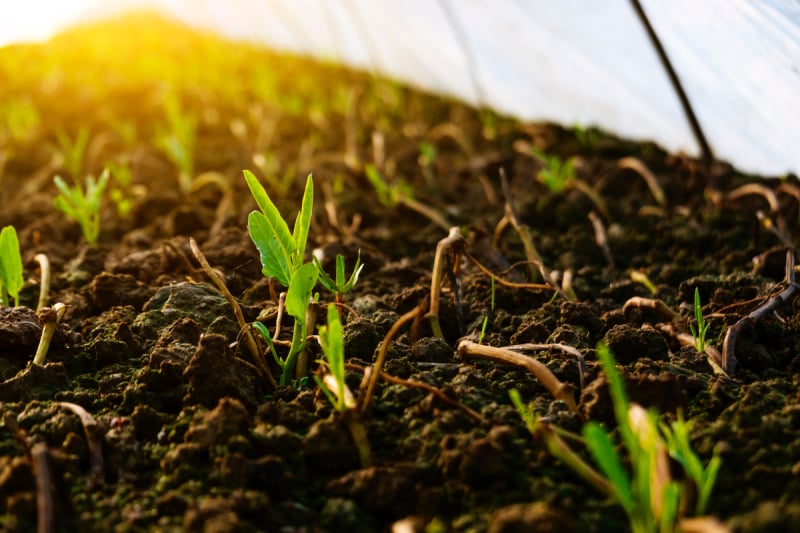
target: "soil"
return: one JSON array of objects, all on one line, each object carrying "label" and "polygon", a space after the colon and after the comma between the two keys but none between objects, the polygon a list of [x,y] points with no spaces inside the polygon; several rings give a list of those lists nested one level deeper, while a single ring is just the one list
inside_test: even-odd
[{"label": "soil", "polygon": [[[42,118],[27,138],[0,137],[1,227],[12,223],[18,231],[27,279],[19,307],[0,307],[0,523],[5,531],[32,531],[49,515],[55,531],[619,531],[627,529],[626,515],[533,439],[508,398],[513,387],[553,424],[575,432],[592,419],[614,428],[613,412],[595,349],[604,340],[615,354],[631,399],[673,420],[679,410],[694,421],[692,443],[704,463],[716,448],[724,461],[707,510],[734,531],[800,531],[800,315],[793,306],[794,274],[785,264],[795,253],[774,228],[793,236],[800,195],[794,181],[743,175],[724,163],[710,164],[604,134],[543,124],[526,124],[328,65],[247,49],[246,53],[299,75],[280,87],[300,100],[294,107],[257,100],[249,72],[224,74],[238,97],[205,91],[190,81],[179,86],[186,110],[199,116],[194,173],[218,172],[227,182],[227,192],[202,182],[189,194],[179,192],[176,166],[151,139],[161,116],[161,83],[125,85],[109,73],[105,85],[53,62],[48,80],[26,88],[29,78],[12,79],[7,69],[87,37],[74,31],[47,45],[1,49],[8,97],[24,95]],[[463,249],[499,276],[496,284],[463,254],[453,254],[443,284],[439,316],[444,338],[437,338],[424,317],[402,327],[389,343],[384,372],[403,380],[425,383],[452,401],[407,384],[381,381],[364,422],[374,465],[362,468],[349,432],[311,379],[273,388],[255,371],[230,305],[199,267],[187,244],[192,236],[240,303],[246,318],[274,329],[277,287],[266,280],[247,230],[247,214],[256,207],[243,180],[262,135],[279,172],[293,180],[286,192],[267,184],[285,218],[294,220],[306,173],[313,172],[317,193],[310,242],[331,274],[336,253],[345,253],[348,269],[360,251],[365,270],[345,301],[347,382],[355,392],[391,326],[430,296],[435,249],[449,231],[404,204],[384,205],[365,174],[364,163],[373,163],[390,182],[410,184],[413,196],[463,232]],[[78,226],[53,207],[55,173],[74,179],[52,148],[61,129],[75,136],[82,125],[92,131],[81,168],[97,176],[108,161],[126,161],[131,167],[131,184],[113,183],[134,205],[124,217],[109,196],[103,204],[100,243],[88,247]],[[577,409],[571,410],[526,369],[460,357],[457,348],[462,338],[495,346],[556,342],[578,349],[587,363],[583,382],[575,358],[550,348],[526,351],[574,389]],[[784,290],[772,309],[740,329],[725,372],[667,330],[687,332],[696,288],[710,325],[708,343],[721,350],[730,327]],[[513,206],[556,284],[570,278],[575,299],[568,299],[531,278],[522,241],[511,227],[495,231],[506,213],[500,169],[508,176]],[[30,364],[42,330],[35,312],[42,278],[35,255],[47,254],[53,271],[49,300],[68,306],[43,366]],[[559,193],[544,186],[531,146],[575,163],[576,179]],[[626,158],[636,158],[655,178],[666,196],[662,204]],[[653,308],[631,305],[636,297],[660,300],[684,319],[672,321]],[[159,22],[181,42],[206,43],[211,39]],[[590,212],[606,230],[608,254],[598,244]],[[51,494],[50,515],[37,511],[37,497]],[[630,274],[644,274],[654,285],[654,293]],[[291,336],[291,318],[284,317],[281,339]],[[321,356],[315,339],[309,340],[312,362]],[[91,28],[97,39],[120,29]],[[132,124],[136,137],[124,136],[120,124]],[[168,48],[162,54],[179,64],[181,58]],[[45,487],[37,486],[43,471],[52,477]],[[333,298],[319,287],[323,304]]]}]

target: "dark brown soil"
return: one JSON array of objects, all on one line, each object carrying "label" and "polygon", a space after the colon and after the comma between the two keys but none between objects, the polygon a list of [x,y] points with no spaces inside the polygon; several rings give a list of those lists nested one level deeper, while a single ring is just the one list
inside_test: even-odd
[{"label": "dark brown soil", "polygon": [[[187,106],[199,116],[195,171],[217,171],[229,181],[229,195],[209,185],[186,195],[177,188],[177,169],[152,142],[153,124],[161,119],[157,83],[129,88],[110,75],[104,89],[67,77],[55,94],[45,82],[31,89],[10,80],[9,67],[49,55],[46,46],[0,50],[8,98],[27,95],[43,118],[29,138],[0,137],[0,226],[13,224],[19,233],[27,280],[19,308],[0,307],[0,394],[4,424],[0,431],[0,523],[5,531],[34,531],[38,522],[37,495],[50,490],[56,531],[390,531],[489,531],[619,531],[627,528],[625,514],[534,441],[508,399],[514,387],[555,425],[577,432],[587,419],[613,424],[613,415],[594,347],[604,340],[618,358],[631,399],[673,418],[679,409],[694,420],[693,445],[705,462],[716,448],[724,461],[708,510],[734,531],[800,531],[800,318],[790,298],[739,332],[728,376],[715,372],[706,355],[680,343],[661,326],[669,321],[648,308],[623,308],[633,297],[656,298],[689,320],[696,287],[710,322],[709,343],[721,350],[728,328],[789,286],[786,279],[786,245],[756,217],[760,211],[793,239],[800,197],[795,183],[742,175],[723,163],[709,164],[591,131],[583,136],[553,125],[523,124],[401,87],[295,58],[282,60],[304,76],[279,90],[296,91],[300,112],[256,99],[243,72],[237,98],[203,91],[201,86],[179,86]],[[240,172],[253,166],[253,139],[270,120],[269,149],[294,182],[285,194],[270,190],[287,219],[294,220],[306,172],[313,172],[317,193],[311,239],[331,273],[337,251],[352,265],[360,248],[365,269],[346,302],[352,309],[345,326],[349,384],[355,391],[389,328],[430,294],[434,251],[448,231],[407,207],[382,205],[364,173],[364,163],[375,163],[389,181],[410,183],[415,197],[464,233],[466,251],[506,280],[521,284],[530,280],[522,243],[512,228],[494,232],[505,212],[499,169],[508,174],[514,207],[556,281],[571,275],[576,299],[570,302],[549,289],[496,285],[493,310],[490,279],[462,255],[456,274],[445,277],[440,316],[444,339],[434,337],[428,320],[414,321],[391,342],[384,371],[398,378],[426,383],[479,414],[482,422],[422,389],[381,382],[365,422],[375,466],[362,468],[350,435],[311,379],[274,390],[254,372],[230,306],[194,261],[187,242],[192,236],[242,305],[246,318],[274,327],[275,302],[246,229],[247,213],[255,208]],[[52,175],[67,173],[50,148],[61,128],[75,136],[83,124],[92,131],[82,169],[96,175],[111,159],[131,163],[133,210],[124,218],[106,198],[99,245],[87,247],[78,226],[53,208]],[[576,390],[577,410],[572,413],[527,371],[490,362],[461,361],[456,350],[460,338],[478,339],[484,317],[489,316],[484,344],[561,343],[579,349],[589,368],[582,391],[576,359],[546,349],[528,352]],[[30,365],[41,331],[35,312],[40,274],[34,255],[46,253],[54,271],[49,302],[64,302],[68,309],[43,367]],[[554,194],[537,179],[542,164],[530,155],[529,145],[576,163],[576,176],[594,190],[602,205],[574,185]],[[619,161],[634,156],[655,176],[667,200],[660,206],[642,177]],[[54,480],[46,489],[37,488],[34,458],[42,449]],[[598,245],[589,212],[606,228],[609,256]],[[87,429],[68,403],[80,405],[97,421]],[[346,106],[315,109],[306,100],[342,99]],[[729,194],[748,182],[765,187],[768,193]],[[139,136],[125,140],[117,124],[132,123]],[[643,273],[655,284],[655,295],[630,274]],[[432,162],[421,156],[421,142],[437,150]],[[285,318],[282,338],[289,338],[292,322]],[[248,135],[236,136],[239,122]]]}]

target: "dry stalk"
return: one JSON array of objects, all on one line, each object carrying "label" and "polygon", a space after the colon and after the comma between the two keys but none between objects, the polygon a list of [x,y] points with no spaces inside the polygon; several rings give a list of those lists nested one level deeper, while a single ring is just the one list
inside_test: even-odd
[{"label": "dry stalk", "polygon": [[632,170],[638,174],[645,182],[658,205],[663,207],[666,206],[666,197],[664,192],[655,176],[641,160],[635,157],[630,156],[622,158],[618,161],[617,165],[619,169],[627,169]]},{"label": "dry stalk", "polygon": [[[444,403],[460,410],[481,424],[487,420],[476,411],[461,403],[448,397],[444,392],[437,388],[424,382],[402,379],[380,371],[380,379],[384,381],[412,388],[417,388],[431,394]],[[358,371],[365,372],[365,368],[359,365],[348,363],[347,367]]]},{"label": "dry stalk", "polygon": [[52,471],[50,459],[50,455],[47,444],[43,442],[39,442],[34,444],[30,451],[30,459],[36,482],[37,504],[37,533],[50,533],[56,531],[55,503],[52,492],[55,485],[55,477]]},{"label": "dry stalk", "polygon": [[48,306],[49,298],[51,275],[50,263],[47,255],[39,252],[34,258],[38,263],[40,267],[41,276],[39,297],[36,310],[39,311]]},{"label": "dry stalk", "polygon": [[494,279],[496,283],[511,288],[527,290],[545,290],[556,291],[551,285],[546,284],[524,283],[520,283],[506,280],[496,275],[485,266],[480,263],[477,259],[466,251],[463,251],[464,256],[469,260],[484,274],[489,277]]},{"label": "dry stalk", "polygon": [[522,242],[525,253],[529,263],[529,270],[531,279],[536,279],[536,271],[533,266],[537,266],[542,279],[549,285],[564,299],[569,300],[568,297],[554,281],[550,273],[546,268],[540,255],[533,242],[529,226],[521,223],[514,206],[509,184],[504,169],[500,168],[500,173],[502,189],[505,199],[505,218],[514,228]]},{"label": "dry stalk", "polygon": [[444,339],[439,320],[439,313],[442,282],[445,274],[446,254],[456,249],[456,247],[461,248],[464,240],[459,227],[451,227],[449,231],[449,235],[437,243],[432,274],[430,300],[430,307],[426,317],[430,322],[434,336]]},{"label": "dry stalk", "polygon": [[382,372],[382,368],[387,354],[389,345],[393,339],[405,324],[416,319],[422,311],[423,305],[418,306],[402,315],[392,326],[384,338],[382,342],[372,370],[366,385],[366,389],[363,394],[360,394],[358,400],[359,405],[357,409],[361,417],[364,417],[370,405],[374,392],[375,387]]},{"label": "dry stalk", "polygon": [[555,350],[575,357],[578,365],[579,372],[579,376],[581,391],[584,387],[588,372],[584,357],[579,350],[571,346],[558,343],[547,343],[543,344],[529,343],[507,346],[504,348],[511,350]]},{"label": "dry stalk", "polygon": [[52,338],[66,310],[66,305],[60,302],[48,308],[44,308],[37,311],[37,316],[42,326],[42,331],[39,344],[33,360],[33,365],[43,365],[47,356]]},{"label": "dry stalk", "polygon": [[778,294],[769,298],[764,304],[741,319],[727,329],[723,344],[721,359],[721,365],[724,370],[732,375],[736,367],[735,344],[741,330],[753,324],[769,313],[773,312],[782,304],[790,300],[800,287],[795,281],[795,251],[791,249],[786,252],[786,269],[785,282],[787,286]]},{"label": "dry stalk", "polygon": [[599,248],[601,249],[608,264],[611,269],[615,269],[615,262],[608,243],[607,233],[602,220],[593,210],[587,215],[593,227],[595,237],[595,241]]},{"label": "dry stalk", "polygon": [[224,296],[231,306],[241,330],[244,332],[246,344],[261,373],[266,377],[270,386],[274,389],[277,385],[263,354],[259,348],[252,334],[249,324],[245,321],[243,313],[238,303],[216,271],[210,265],[194,239],[190,237],[189,242],[194,255],[200,263],[203,269]]},{"label": "dry stalk", "polygon": [[571,384],[562,383],[550,370],[547,366],[535,359],[506,348],[500,348],[483,345],[467,340],[462,340],[458,346],[458,352],[462,359],[466,360],[473,359],[480,359],[503,363],[524,368],[531,372],[548,390],[558,400],[564,401],[572,412],[576,412],[577,408]]},{"label": "dry stalk", "polygon": [[90,471],[91,475],[90,480],[92,484],[102,481],[104,477],[104,462],[102,449],[104,433],[105,428],[98,424],[92,415],[81,406],[70,402],[56,402],[56,405],[68,409],[78,416],[82,424],[87,441],[89,456]]}]

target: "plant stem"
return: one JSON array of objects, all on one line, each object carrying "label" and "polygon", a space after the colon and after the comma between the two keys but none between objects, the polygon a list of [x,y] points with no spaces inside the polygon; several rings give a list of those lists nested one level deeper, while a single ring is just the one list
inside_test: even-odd
[{"label": "plant stem", "polygon": [[48,303],[49,297],[51,274],[49,259],[46,254],[40,253],[33,258],[39,263],[41,273],[40,292],[36,310],[39,311],[46,307]]},{"label": "plant stem", "polygon": [[353,409],[347,409],[342,414],[344,421],[347,426],[358,452],[359,457],[362,468],[367,468],[372,466],[371,452],[369,443],[363,421],[357,410]]},{"label": "plant stem", "polygon": [[264,356],[258,346],[252,334],[250,327],[245,320],[241,308],[236,300],[230,292],[224,282],[210,265],[194,239],[190,237],[189,242],[193,253],[205,272],[224,296],[231,306],[234,314],[241,329],[244,333],[248,348],[256,363],[258,368],[273,389],[277,386]]},{"label": "plant stem", "polygon": [[456,244],[463,243],[463,238],[459,227],[451,227],[449,231],[449,235],[437,243],[432,273],[430,303],[429,311],[426,316],[430,322],[433,333],[437,338],[444,339],[439,320],[439,311],[441,288],[442,281],[444,276],[445,262],[445,254],[451,250]]},{"label": "plant stem", "polygon": [[39,320],[43,323],[42,328],[42,332],[39,345],[33,360],[33,365],[43,365],[46,359],[50,344],[57,327],[65,312],[66,308],[65,304],[59,302],[50,308],[44,308],[38,311]]},{"label": "plant stem", "polygon": [[550,370],[546,365],[532,358],[505,348],[500,348],[482,345],[463,339],[458,346],[458,352],[462,359],[484,359],[522,367],[528,370],[545,386],[556,399],[564,401],[572,413],[578,411],[571,385],[561,382]]},{"label": "plant stem", "polygon": [[292,339],[289,353],[284,363],[280,379],[280,385],[290,385],[292,382],[296,362],[300,354],[305,349],[306,326],[303,321],[295,318]]}]

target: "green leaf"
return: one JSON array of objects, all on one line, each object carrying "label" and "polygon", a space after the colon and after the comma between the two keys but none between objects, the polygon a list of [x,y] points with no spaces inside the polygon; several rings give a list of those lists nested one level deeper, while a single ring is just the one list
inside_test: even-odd
[{"label": "green leaf", "polygon": [[[287,286],[294,268],[294,258],[296,247],[296,243],[285,221],[265,190],[252,172],[245,170],[244,175],[250,191],[260,210],[261,217],[255,217],[251,213],[248,220],[249,226],[253,219],[257,218],[256,227],[250,226],[250,235],[260,252],[265,275],[277,277],[283,285]],[[288,275],[281,277],[267,272],[267,267],[271,268],[277,260],[281,266],[286,265],[288,269]],[[267,264],[263,261],[265,256],[270,257],[276,257],[279,259],[269,259]]]},{"label": "green leaf", "polygon": [[0,233],[0,285],[2,285],[3,292],[7,292],[14,299],[15,305],[18,305],[18,296],[24,282],[22,264],[17,234],[14,226],[5,226]]},{"label": "green leaf", "polygon": [[302,264],[304,257],[311,221],[313,209],[313,182],[312,175],[308,174],[307,180],[300,211],[298,213],[294,225],[292,237],[294,242],[295,248],[294,254],[292,260],[292,265],[296,267]]},{"label": "green leaf", "polygon": [[290,256],[285,243],[280,240],[268,218],[260,212],[252,211],[248,218],[248,230],[252,241],[259,251],[263,274],[268,277],[275,277],[284,287],[289,287],[292,274],[290,266]]},{"label": "green leaf", "polygon": [[583,434],[590,452],[595,461],[614,488],[616,497],[628,514],[633,510],[633,499],[630,480],[616,452],[615,447],[605,430],[596,423],[588,422],[583,429]]},{"label": "green leaf", "polygon": [[293,317],[297,321],[304,323],[306,319],[305,315],[308,308],[313,288],[316,283],[318,275],[318,271],[315,265],[311,263],[307,263],[301,267],[292,275],[286,297],[285,306],[287,313]]},{"label": "green leaf", "polygon": [[320,327],[319,331],[322,349],[332,375],[337,385],[337,390],[336,401],[332,403],[338,411],[343,412],[347,407],[345,403],[345,364],[343,331],[337,307],[333,304],[329,304],[327,314],[327,326]]}]

